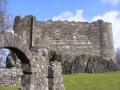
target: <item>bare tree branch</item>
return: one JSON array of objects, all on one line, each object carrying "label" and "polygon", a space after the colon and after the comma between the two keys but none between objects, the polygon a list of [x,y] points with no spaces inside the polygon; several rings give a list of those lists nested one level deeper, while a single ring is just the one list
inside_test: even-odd
[{"label": "bare tree branch", "polygon": [[2,31],[10,28],[10,24],[9,21],[7,13],[6,15],[6,10],[7,0],[0,0],[0,31]]},{"label": "bare tree branch", "polygon": [[[6,12],[8,11],[6,10],[7,2],[9,0],[0,0],[0,31],[2,31],[6,30],[10,28],[10,25],[9,18]],[[7,52],[5,49],[1,50],[0,48],[0,67],[4,67],[5,65],[5,60],[6,62],[5,58],[6,60],[6,56],[5,52]]]}]

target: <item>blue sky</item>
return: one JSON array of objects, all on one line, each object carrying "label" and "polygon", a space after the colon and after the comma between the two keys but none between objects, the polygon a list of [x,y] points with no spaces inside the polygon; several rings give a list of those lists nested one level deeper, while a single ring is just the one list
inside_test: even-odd
[{"label": "blue sky", "polygon": [[120,34],[120,0],[7,0],[9,1],[8,8],[8,13],[14,17],[14,16],[18,15],[23,16],[28,15],[32,15],[36,16],[38,20],[44,20],[49,19],[58,20],[65,20],[74,21],[72,20],[79,21],[88,21],[90,22],[99,19],[103,19],[104,21],[108,21],[112,23],[113,25],[113,30],[114,44],[115,48],[120,47],[120,42],[119,38]]},{"label": "blue sky", "polygon": [[[7,0],[9,1],[9,5],[8,7],[9,13],[10,13],[15,16],[18,15],[23,15],[21,16],[32,14],[30,15],[35,15],[39,20],[43,20],[47,18],[52,18],[54,16],[58,15],[62,12],[67,11],[73,12],[73,13],[78,9],[86,11],[84,13],[84,17],[89,18],[87,19],[91,19],[93,16],[107,12],[107,11],[118,10],[120,11],[119,4],[114,4],[107,2],[106,3],[101,0]],[[114,1],[114,0],[110,0],[112,1]],[[107,0],[109,1],[111,1],[109,0]]]}]

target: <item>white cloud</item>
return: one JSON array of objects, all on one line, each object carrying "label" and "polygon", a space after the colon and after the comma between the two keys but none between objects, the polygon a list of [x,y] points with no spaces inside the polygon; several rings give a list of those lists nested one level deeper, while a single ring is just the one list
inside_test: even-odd
[{"label": "white cloud", "polygon": [[120,0],[102,0],[103,3],[109,3],[115,5],[119,3],[120,1]]},{"label": "white cloud", "polygon": [[68,11],[62,12],[60,15],[56,16],[55,16],[51,19],[55,21],[56,20],[60,20],[65,21],[63,20],[74,21],[85,21],[85,18],[83,18],[83,10],[78,10],[80,9],[76,10],[76,12],[74,13]]},{"label": "white cloud", "polygon": [[99,19],[103,19],[105,21],[113,23],[112,24],[112,27],[113,29],[112,28],[113,32],[112,30],[113,34],[114,45],[115,49],[119,47],[120,47],[120,13],[117,11],[113,11],[107,12],[102,15],[98,15],[93,17],[91,20],[87,19],[83,16],[83,10],[78,10],[80,9],[76,10],[76,12],[74,13],[68,11],[64,12],[57,16],[55,16],[51,19],[56,20],[61,20],[76,21],[95,21]]},{"label": "white cloud", "polygon": [[98,19],[103,19],[105,21],[113,23],[112,24],[112,29],[113,35],[114,45],[115,49],[119,47],[120,47],[120,13],[117,11],[112,11],[108,12],[102,15],[100,15],[93,17],[92,21],[94,21]]}]

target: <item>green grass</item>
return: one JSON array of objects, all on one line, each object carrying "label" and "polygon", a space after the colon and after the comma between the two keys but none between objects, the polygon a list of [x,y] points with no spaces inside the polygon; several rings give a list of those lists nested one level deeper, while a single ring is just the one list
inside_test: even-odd
[{"label": "green grass", "polygon": [[0,90],[21,90],[19,88],[21,87],[13,86],[0,86]]},{"label": "green grass", "polygon": [[[64,75],[64,78],[65,90],[120,90],[120,72],[111,72],[107,73],[93,74],[84,73],[80,73],[67,75]],[[10,87],[5,86],[7,87],[0,87],[0,90],[19,90],[18,88],[20,87],[8,86]]]},{"label": "green grass", "polygon": [[65,90],[120,90],[120,72],[111,72],[107,73],[93,74],[84,73],[80,73],[68,75],[64,75],[64,78]]}]

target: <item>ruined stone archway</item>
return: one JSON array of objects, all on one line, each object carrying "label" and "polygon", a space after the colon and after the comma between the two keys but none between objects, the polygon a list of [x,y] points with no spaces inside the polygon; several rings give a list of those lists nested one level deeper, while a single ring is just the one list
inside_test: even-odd
[{"label": "ruined stone archway", "polygon": [[4,48],[8,49],[14,53],[16,53],[17,56],[20,60],[21,61],[23,74],[22,79],[22,85],[24,90],[28,90],[30,89],[31,81],[31,77],[32,71],[31,67],[32,59],[31,54],[26,44],[27,43],[24,43],[20,36],[17,36],[17,35],[10,32],[3,32],[1,33],[0,34],[0,48]]},{"label": "ruined stone archway", "polygon": [[48,78],[47,76],[48,80],[48,90],[64,90],[63,80],[62,71],[62,62],[61,61],[62,55],[58,52],[51,50],[49,50],[49,54],[48,59],[49,60],[48,67]]}]

